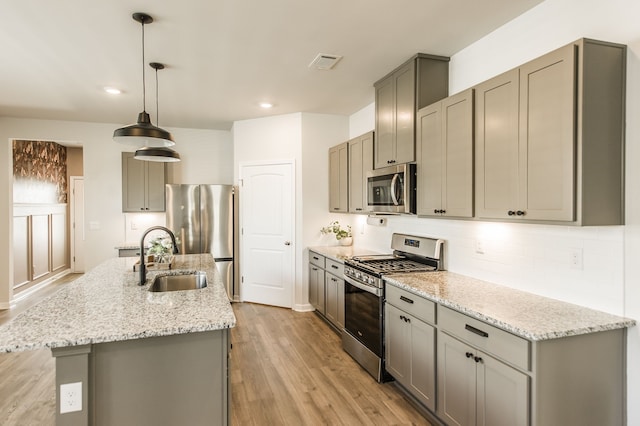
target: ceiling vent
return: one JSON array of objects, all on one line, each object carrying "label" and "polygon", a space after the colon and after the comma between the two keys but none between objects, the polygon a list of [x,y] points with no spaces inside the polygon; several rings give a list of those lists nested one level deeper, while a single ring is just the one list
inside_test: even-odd
[{"label": "ceiling vent", "polygon": [[314,68],[320,70],[329,70],[333,68],[340,60],[342,56],[327,54],[318,54],[313,61],[309,64],[309,68]]}]

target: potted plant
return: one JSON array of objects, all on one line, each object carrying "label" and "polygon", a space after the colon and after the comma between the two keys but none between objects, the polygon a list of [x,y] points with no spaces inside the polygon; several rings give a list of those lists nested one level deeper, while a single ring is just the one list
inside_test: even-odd
[{"label": "potted plant", "polygon": [[340,223],[337,221],[332,221],[328,226],[321,228],[322,235],[334,233],[336,239],[340,245],[347,246],[351,245],[353,241],[352,234],[351,226],[347,225],[346,229],[341,227]]}]

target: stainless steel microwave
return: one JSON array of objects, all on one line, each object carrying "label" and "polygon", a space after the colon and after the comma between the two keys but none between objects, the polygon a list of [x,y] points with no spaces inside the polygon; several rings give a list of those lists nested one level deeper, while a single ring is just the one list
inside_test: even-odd
[{"label": "stainless steel microwave", "polygon": [[402,164],[373,170],[367,173],[367,210],[371,212],[398,213],[416,214],[416,164]]}]

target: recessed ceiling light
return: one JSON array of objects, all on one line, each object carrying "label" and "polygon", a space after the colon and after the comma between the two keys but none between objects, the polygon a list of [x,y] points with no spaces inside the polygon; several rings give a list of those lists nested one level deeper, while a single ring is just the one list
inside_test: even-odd
[{"label": "recessed ceiling light", "polygon": [[104,87],[104,91],[110,94],[117,95],[117,94],[121,94],[121,90],[118,89],[113,87]]},{"label": "recessed ceiling light", "polygon": [[262,102],[258,105],[262,108],[265,109],[269,109],[273,107],[273,104],[268,102]]}]

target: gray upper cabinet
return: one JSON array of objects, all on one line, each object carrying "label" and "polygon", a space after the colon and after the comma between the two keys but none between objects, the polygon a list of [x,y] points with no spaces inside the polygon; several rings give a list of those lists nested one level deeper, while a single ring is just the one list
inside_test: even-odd
[{"label": "gray upper cabinet", "polygon": [[418,215],[457,217],[471,218],[473,214],[473,89],[469,89],[419,110],[417,114],[417,140],[416,147],[418,184],[417,211]]},{"label": "gray upper cabinet", "polygon": [[374,84],[376,116],[374,151],[374,164],[375,168],[411,162],[415,161],[415,115],[417,110],[446,97],[448,93],[448,64],[449,58],[422,54],[418,54],[410,59],[395,70]]},{"label": "gray upper cabinet", "polygon": [[615,225],[623,223],[624,141],[623,127],[624,117],[626,46],[582,39],[481,84],[476,87],[475,117],[476,135],[476,214],[479,218],[570,223],[581,225]]},{"label": "gray upper cabinet", "polygon": [[134,154],[129,152],[122,152],[122,191],[123,197],[122,208],[123,212],[165,212],[165,199],[166,169],[165,163],[144,161],[134,159]]},{"label": "gray upper cabinet", "polygon": [[348,157],[348,142],[345,142],[329,149],[329,212],[348,212],[348,174],[349,170]]},{"label": "gray upper cabinet", "polygon": [[366,189],[366,172],[373,170],[373,144],[374,132],[372,131],[348,141],[348,152],[349,168],[348,166],[349,181],[348,190],[349,212],[354,213],[364,213],[366,210],[366,198],[367,194]]}]

